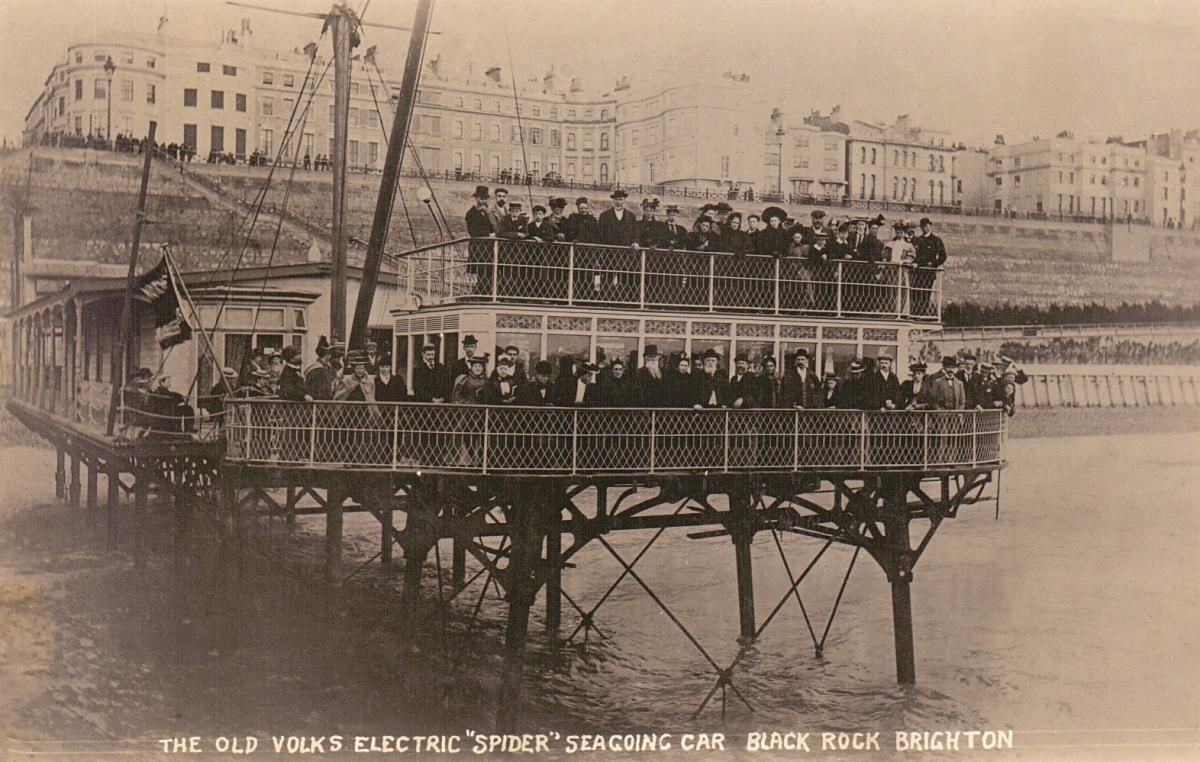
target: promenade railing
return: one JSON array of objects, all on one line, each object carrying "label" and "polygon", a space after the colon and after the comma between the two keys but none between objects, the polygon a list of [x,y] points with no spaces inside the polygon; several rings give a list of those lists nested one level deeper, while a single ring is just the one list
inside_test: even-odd
[{"label": "promenade railing", "polygon": [[260,399],[226,401],[227,461],[246,464],[386,470],[555,475],[831,471],[931,470],[995,466],[1003,463],[1006,419],[1002,411],[915,411],[543,408],[401,403],[292,402]]},{"label": "promenade railing", "polygon": [[459,240],[416,249],[397,257],[400,280],[422,305],[447,302],[531,302],[585,306],[834,317],[871,317],[939,322],[942,304],[942,270],[885,262],[873,263],[850,260],[812,262],[806,259],[654,248],[641,248],[487,238]]}]

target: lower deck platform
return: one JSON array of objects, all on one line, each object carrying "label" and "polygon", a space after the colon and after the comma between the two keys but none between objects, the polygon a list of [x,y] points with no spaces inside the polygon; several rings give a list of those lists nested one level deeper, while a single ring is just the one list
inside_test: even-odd
[{"label": "lower deck platform", "polygon": [[[581,549],[599,546],[619,563],[621,571],[609,592],[624,582],[636,585],[661,608],[673,627],[707,659],[715,680],[697,715],[720,693],[750,704],[735,682],[735,666],[792,600],[804,611],[799,585],[834,543],[855,548],[845,580],[862,550],[881,567],[891,586],[897,678],[902,684],[916,681],[911,596],[913,570],[944,521],[956,517],[961,506],[998,500],[998,476],[1003,468],[1003,418],[993,436],[994,450],[980,450],[980,432],[948,435],[949,450],[924,434],[938,430],[935,416],[901,416],[890,420],[923,422],[917,441],[934,443],[930,451],[952,453],[965,462],[939,464],[869,463],[872,452],[924,453],[924,448],[895,449],[917,434],[910,427],[872,430],[870,414],[850,413],[848,418],[867,424],[852,435],[868,462],[774,471],[728,461],[728,469],[667,469],[637,473],[473,472],[394,462],[388,467],[229,458],[223,442],[109,440],[19,401],[8,404],[15,417],[58,448],[57,493],[78,505],[81,492],[80,465],[88,466],[87,506],[97,510],[96,474],[108,475],[107,525],[113,538],[122,488],[134,497],[134,563],[145,563],[144,515],[150,490],[166,498],[178,515],[176,533],[184,533],[191,507],[202,505],[237,536],[247,516],[261,504],[288,517],[321,515],[325,523],[325,577],[335,587],[347,579],[342,557],[343,514],[366,511],[380,522],[378,561],[390,566],[395,545],[403,554],[402,608],[418,617],[423,571],[431,553],[442,541],[452,543],[450,599],[478,581],[503,590],[508,616],[496,723],[503,730],[518,728],[530,611],[540,597],[544,601],[547,638],[555,645],[598,631],[597,608],[616,604],[607,594],[591,608],[572,600],[562,589],[563,574],[575,568]],[[718,665],[637,570],[638,562],[664,532],[681,530],[691,537],[729,536],[734,551],[740,650],[733,664]],[[788,591],[766,615],[756,607],[751,542],[762,534],[806,537],[818,544],[813,559],[803,571],[787,567]],[[606,538],[613,532],[648,531],[651,537],[637,556],[621,555]],[[269,426],[240,428],[232,422],[226,434],[251,437],[251,450],[279,432]],[[563,638],[564,606],[574,610],[578,624]],[[342,426],[329,439],[337,446],[353,432]],[[809,624],[815,650],[819,657],[825,642]],[[521,432],[487,430],[487,437],[511,437]],[[970,462],[982,451],[989,455],[985,462]],[[431,430],[411,432],[416,437],[436,435]],[[961,421],[978,414],[954,412]]]}]

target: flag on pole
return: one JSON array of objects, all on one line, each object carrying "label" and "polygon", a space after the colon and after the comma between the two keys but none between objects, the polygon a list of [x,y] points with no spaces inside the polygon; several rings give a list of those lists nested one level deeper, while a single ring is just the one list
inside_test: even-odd
[{"label": "flag on pole", "polygon": [[192,329],[182,314],[171,270],[164,255],[156,267],[138,277],[135,283],[135,292],[152,305],[155,326],[160,348],[165,349],[190,340],[192,333]]}]

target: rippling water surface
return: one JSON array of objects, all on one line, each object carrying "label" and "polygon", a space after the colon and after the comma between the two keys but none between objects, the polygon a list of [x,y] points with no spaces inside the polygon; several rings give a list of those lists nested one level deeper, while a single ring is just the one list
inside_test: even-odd
[{"label": "rippling water surface", "polygon": [[[626,578],[595,616],[599,633],[556,654],[544,644],[541,599],[533,615],[525,720],[530,728],[608,732],[624,729],[720,729],[734,735],[754,730],[1016,728],[1026,748],[1050,743],[1058,731],[1095,731],[1101,743],[1112,730],[1196,729],[1200,712],[1196,632],[1200,632],[1200,516],[1191,497],[1200,491],[1200,434],[1174,434],[1022,440],[1010,443],[1011,467],[1003,474],[1001,516],[994,521],[992,504],[963,508],[957,519],[945,522],[916,568],[913,587],[918,687],[895,686],[889,587],[880,568],[864,553],[859,557],[820,658],[793,599],[735,668],[733,682],[755,711],[728,692],[722,721],[720,690],[696,722],[689,718],[715,683],[714,668],[636,581]],[[50,563],[75,624],[56,622],[60,637],[90,627],[101,656],[66,674],[26,677],[21,696],[0,705],[11,725],[55,716],[37,697],[67,685],[91,726],[117,736],[166,732],[394,732],[423,728],[489,728],[493,721],[505,608],[493,591],[483,598],[478,624],[469,625],[480,583],[454,602],[439,646],[440,621],[433,606],[415,638],[402,637],[396,577],[369,565],[331,601],[310,590],[321,554],[322,520],[260,523],[256,550],[239,566],[213,539],[197,543],[184,593],[169,584],[170,544],[165,514],[153,573],[141,576],[94,549],[62,546],[58,557],[98,568],[82,576]],[[727,538],[689,539],[683,530],[666,531],[636,568],[639,574],[721,668],[738,656],[733,547]],[[620,573],[620,564],[595,542],[574,558],[563,587],[580,606],[590,608]],[[853,550],[834,545],[799,588],[819,639]],[[762,622],[789,587],[772,535],[760,533],[753,544],[757,613]],[[9,585],[41,552],[29,512],[10,511],[8,543],[26,535],[23,560],[1,570]],[[347,518],[349,569],[377,551],[378,524],[364,516]],[[793,574],[804,568],[823,543],[790,535],[781,541]],[[654,535],[643,532],[608,536],[627,561]],[[53,457],[24,451],[20,458],[48,474]],[[43,509],[60,524],[81,521],[61,508]],[[579,618],[564,601],[564,633],[573,630]],[[426,603],[437,598],[436,582],[426,575]],[[1174,746],[1155,750],[1158,757],[1196,750]],[[119,689],[128,695],[104,705]]]}]

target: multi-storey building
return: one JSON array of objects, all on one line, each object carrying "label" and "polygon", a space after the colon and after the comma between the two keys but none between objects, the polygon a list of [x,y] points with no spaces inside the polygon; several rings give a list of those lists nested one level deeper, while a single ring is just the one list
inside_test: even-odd
[{"label": "multi-storey building", "polygon": [[954,197],[953,182],[955,148],[947,132],[914,126],[907,115],[901,115],[892,125],[851,121],[846,142],[846,166],[847,194],[850,199],[906,202],[925,205],[952,206]]},{"label": "multi-storey building", "polygon": [[952,181],[954,186],[953,191],[953,204],[964,211],[978,211],[992,208],[992,195],[987,174],[988,168],[988,152],[983,149],[958,146],[954,152]]},{"label": "multi-storey building", "polygon": [[747,76],[727,73],[717,79],[670,86],[632,86],[627,79],[620,81],[614,93],[616,97],[617,181],[627,184],[651,184],[677,188],[721,190],[740,190],[754,187],[761,174],[759,132],[758,126],[766,115],[765,105],[750,94]]},{"label": "multi-storey building", "polygon": [[167,76],[164,48],[156,41],[131,37],[118,43],[104,40],[76,44],[68,47],[65,59],[53,67],[40,94],[27,113],[25,131],[26,142],[50,134],[104,135],[109,126],[109,73],[104,66],[112,60],[111,85],[114,92],[111,104],[111,128],[114,135],[122,132],[145,131],[149,121],[158,114]]},{"label": "multi-storey building", "polygon": [[990,154],[988,175],[993,181],[994,209],[1025,214],[1051,214],[1106,219],[1141,219],[1147,216],[1146,182],[1149,160],[1143,144],[1130,144],[1117,139],[1076,140],[1070,132],[1063,132],[1052,139],[1035,139],[1021,144],[995,146]]},{"label": "multi-storey building", "polygon": [[[70,45],[66,61],[55,66],[26,118],[25,142],[38,142],[55,135],[105,136],[108,104],[106,61],[113,59],[112,134],[144,135],[151,119],[158,121],[158,142],[192,146],[201,158],[215,151],[243,159],[256,149],[274,157],[293,119],[299,140],[286,147],[290,158],[329,156],[333,145],[333,83],[325,58],[297,50],[278,53],[253,48],[249,24],[244,22],[240,33],[228,32],[219,44],[207,45],[177,39],[164,32],[153,39],[126,37]],[[611,182],[615,176],[615,99],[585,94],[579,80],[561,80],[552,73],[537,82],[518,83],[518,99],[499,68],[451,72],[435,58],[425,66],[409,135],[418,162],[428,172],[459,171],[495,175],[506,170],[514,175],[557,176],[579,182]],[[384,158],[384,124],[389,130],[400,79],[376,68],[371,56],[356,57],[351,73],[347,163],[354,168],[379,168]]]},{"label": "multi-storey building", "polygon": [[797,123],[789,120],[777,109],[771,116],[771,125],[766,132],[765,173],[761,187],[770,193],[784,193],[817,198],[840,199],[844,197],[846,184],[845,165],[847,125],[839,121],[840,112],[836,107],[830,115],[822,115],[815,110]]},{"label": "multi-storey building", "polygon": [[1146,150],[1153,157],[1159,157],[1155,167],[1170,176],[1172,162],[1178,171],[1179,179],[1178,193],[1179,197],[1178,216],[1174,215],[1168,199],[1163,199],[1163,187],[1169,187],[1165,180],[1160,186],[1155,180],[1147,185],[1147,206],[1153,210],[1154,223],[1163,224],[1164,218],[1169,222],[1173,216],[1178,227],[1197,229],[1200,218],[1200,148],[1200,130],[1183,131],[1175,129],[1165,133],[1152,135],[1146,143]]},{"label": "multi-storey building", "polygon": [[540,79],[518,84],[518,98],[514,98],[512,81],[506,81],[500,68],[490,68],[478,74],[471,68],[454,71],[435,58],[426,64],[412,124],[412,139],[426,171],[451,171],[494,176],[506,171],[514,176],[557,177],[574,182],[611,182],[614,174],[614,148],[615,102],[610,96],[594,97],[585,94],[578,78],[564,81],[552,71]]}]

